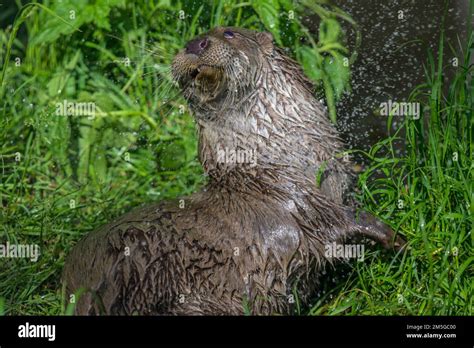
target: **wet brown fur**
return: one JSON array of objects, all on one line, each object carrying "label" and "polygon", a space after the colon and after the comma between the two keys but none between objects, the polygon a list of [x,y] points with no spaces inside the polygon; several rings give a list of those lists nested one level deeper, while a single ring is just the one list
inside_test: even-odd
[{"label": "wet brown fur", "polygon": [[[388,247],[392,245],[394,237],[391,229],[364,212],[357,218],[353,207],[345,205],[347,193],[352,179],[351,164],[339,157],[343,150],[343,146],[334,127],[329,123],[325,110],[312,95],[312,86],[297,64],[273,45],[271,35],[238,28],[216,28],[205,35],[209,45],[199,54],[179,53],[173,63],[173,74],[189,103],[197,122],[199,138],[199,158],[209,178],[209,184],[200,192],[173,202],[162,202],[137,209],[89,234],[74,247],[67,260],[63,276],[68,296],[81,288],[87,291],[78,299],[76,314],[183,314],[187,315],[242,314],[247,311],[254,314],[292,314],[294,303],[291,296],[296,294],[301,305],[306,305],[318,286],[319,273],[333,261],[325,257],[324,246],[331,242],[343,243],[349,236],[366,235]],[[255,161],[242,163],[223,161],[218,155],[235,148],[255,154]],[[325,169],[321,188],[315,185],[315,174],[323,164]],[[227,29],[236,34],[231,40],[222,36]]]}]

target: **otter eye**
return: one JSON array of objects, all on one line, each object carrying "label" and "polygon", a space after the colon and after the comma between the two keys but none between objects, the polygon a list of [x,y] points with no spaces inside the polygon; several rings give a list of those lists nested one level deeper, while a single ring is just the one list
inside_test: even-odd
[{"label": "otter eye", "polygon": [[224,38],[229,39],[233,38],[234,37],[234,33],[231,31],[227,30],[226,32],[225,30],[223,34]]}]

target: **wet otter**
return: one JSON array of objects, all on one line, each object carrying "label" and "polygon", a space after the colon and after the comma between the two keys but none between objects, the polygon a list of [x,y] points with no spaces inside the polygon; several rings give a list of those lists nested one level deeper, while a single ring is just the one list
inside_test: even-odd
[{"label": "wet otter", "polygon": [[[88,235],[72,249],[63,272],[68,295],[82,288],[88,290],[78,299],[76,314],[242,314],[248,312],[255,314],[292,313],[291,295],[296,293],[301,304],[305,304],[318,285],[318,274],[331,260],[325,256],[325,246],[358,235],[368,236],[388,247],[393,245],[394,234],[389,228],[366,213],[361,213],[357,220],[354,208],[342,204],[352,175],[349,164],[335,156],[342,151],[342,145],[322,106],[312,95],[312,87],[296,63],[274,46],[271,34],[236,28],[217,28],[193,40],[175,57],[172,68],[173,74],[192,110],[197,122],[199,138],[199,158],[210,180],[203,191],[173,202],[163,202],[137,209]],[[315,174],[322,165],[325,169],[321,187],[315,185]],[[394,245],[399,245],[403,242],[398,238]]]}]

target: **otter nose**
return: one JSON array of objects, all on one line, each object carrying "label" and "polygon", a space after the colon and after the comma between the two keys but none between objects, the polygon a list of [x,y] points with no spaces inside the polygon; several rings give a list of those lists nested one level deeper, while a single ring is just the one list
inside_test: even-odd
[{"label": "otter nose", "polygon": [[186,46],[186,53],[191,54],[195,54],[197,55],[201,53],[208,45],[208,39],[206,38],[196,38],[198,39],[191,40]]}]

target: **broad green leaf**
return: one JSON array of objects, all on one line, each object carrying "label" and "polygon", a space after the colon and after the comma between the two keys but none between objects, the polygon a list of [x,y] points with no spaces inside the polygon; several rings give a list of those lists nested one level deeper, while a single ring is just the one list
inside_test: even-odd
[{"label": "broad green leaf", "polygon": [[344,64],[345,60],[344,59],[345,57],[337,53],[333,52],[333,56],[329,57],[325,57],[323,65],[324,65],[324,70],[328,76],[335,95],[335,99],[338,100],[348,85],[349,80],[350,76],[350,72],[349,67]]},{"label": "broad green leaf", "polygon": [[319,32],[319,40],[322,45],[329,43],[338,42],[340,34],[341,34],[341,29],[339,24],[336,20],[329,18],[324,20],[323,20],[320,25]]},{"label": "broad green leaf", "polygon": [[68,79],[69,75],[66,71],[62,70],[54,75],[47,85],[48,93],[51,97],[61,94],[65,86]]},{"label": "broad green leaf", "polygon": [[322,79],[322,74],[323,72],[320,65],[321,59],[322,58],[316,50],[309,47],[303,46],[298,51],[300,59],[303,69],[304,73],[312,80],[316,82]]},{"label": "broad green leaf", "polygon": [[279,20],[279,15],[280,5],[278,0],[262,0],[260,1],[252,1],[252,6],[267,30],[271,32],[277,44],[281,45],[282,43],[280,35]]}]

